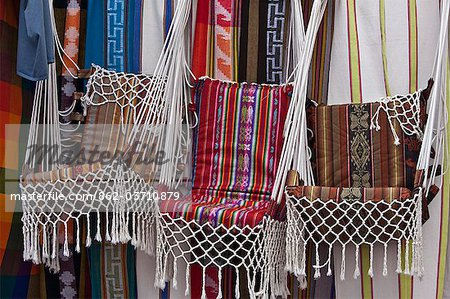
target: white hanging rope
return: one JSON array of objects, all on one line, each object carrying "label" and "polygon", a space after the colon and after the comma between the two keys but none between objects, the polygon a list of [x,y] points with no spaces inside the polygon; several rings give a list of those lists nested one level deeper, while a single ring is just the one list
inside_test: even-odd
[{"label": "white hanging rope", "polygon": [[[283,195],[283,188],[285,184],[288,170],[293,169],[299,171],[299,177],[306,184],[312,185],[314,182],[312,171],[309,159],[309,153],[307,140],[306,117],[306,99],[308,75],[309,70],[316,37],[326,6],[327,1],[323,0],[316,0],[313,5],[310,19],[306,33],[305,41],[303,47],[298,40],[302,40],[301,34],[296,31],[296,37],[293,39],[297,41],[294,51],[296,46],[302,49],[298,57],[300,57],[295,74],[291,101],[285,123],[283,148],[272,193],[272,197],[280,201]],[[295,26],[300,27],[300,18],[295,18]],[[296,11],[300,11],[300,8],[293,7]]]},{"label": "white hanging rope", "polygon": [[[448,114],[446,104],[446,89],[449,82],[447,77],[448,73],[448,61],[449,57],[448,48],[449,22],[450,0],[443,0],[441,4],[441,11],[440,30],[433,75],[434,81],[434,87],[431,93],[429,104],[427,124],[424,131],[424,136],[418,162],[418,169],[423,170],[423,186],[427,195],[431,187],[435,182],[439,167],[446,168],[445,164],[449,157],[447,135]],[[434,161],[431,165],[431,159],[432,147],[434,147],[435,153]],[[442,178],[440,184],[442,186]]]},{"label": "white hanging rope", "polygon": [[[191,139],[189,130],[183,130],[183,126],[190,127],[190,122],[188,106],[190,102],[190,91],[188,78],[192,77],[192,73],[187,66],[187,44],[189,44],[189,35],[185,33],[191,11],[191,0],[182,0],[177,3],[177,7],[161,54],[152,77],[150,85],[150,93],[144,101],[144,108],[140,110],[129,140],[129,144],[139,141],[136,151],[142,151],[144,146],[150,144],[155,145],[154,150],[163,152],[168,162],[158,166],[159,182],[171,187],[177,186],[182,178],[180,174],[182,166],[186,165]],[[159,134],[152,130],[141,128],[152,128],[164,130],[164,134]]]}]

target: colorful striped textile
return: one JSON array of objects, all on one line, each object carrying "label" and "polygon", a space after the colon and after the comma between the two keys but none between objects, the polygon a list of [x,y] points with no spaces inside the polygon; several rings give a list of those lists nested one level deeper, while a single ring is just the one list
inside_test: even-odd
[{"label": "colorful striped textile", "polygon": [[286,76],[286,62],[287,46],[289,27],[290,2],[285,0],[275,0],[263,1],[245,0],[241,2],[240,15],[239,57],[238,65],[238,78],[239,82],[251,82],[279,84],[285,82]]},{"label": "colorful striped textile", "polygon": [[259,224],[268,211],[270,201],[256,201],[233,199],[210,198],[212,199],[206,199],[193,201],[189,199],[181,201],[163,201],[160,207],[161,212],[169,211],[169,215],[173,218],[183,217],[186,221],[195,220],[201,224],[208,222],[215,227],[222,224],[226,227],[234,225],[242,228],[247,225],[253,227]]},{"label": "colorful striped textile", "polygon": [[[383,69],[379,6],[381,1],[365,2],[348,0],[336,2],[328,94],[328,104],[339,104],[351,102],[365,102],[386,96],[385,78]],[[435,47],[439,30],[439,4],[421,0],[400,2],[394,1],[385,1],[386,51],[390,90],[392,94],[405,94],[425,85],[432,71],[435,54]],[[336,281],[337,297],[348,298],[399,298],[406,299],[415,298],[442,297],[444,265],[447,246],[448,223],[442,215],[448,215],[447,194],[442,191],[429,206],[430,218],[423,227],[424,243],[424,262],[426,266],[424,279],[412,278],[408,277],[408,281],[390,275],[386,279],[376,274],[374,278],[369,277],[366,270],[369,266],[369,251],[362,249],[359,256],[363,269],[361,279],[354,280]],[[383,259],[383,254],[381,248],[375,248],[374,259]],[[341,254],[338,249],[334,254],[336,266],[340,264]],[[396,269],[395,261],[388,260],[389,273]],[[389,247],[389,254],[395,254],[395,248]],[[354,258],[353,254],[347,254],[347,261]]]},{"label": "colorful striped textile", "polygon": [[[67,55],[63,56],[64,65],[69,69],[62,67],[61,90],[61,108],[64,110],[68,108],[72,104],[73,98],[73,94],[76,90],[76,86],[73,77],[69,74],[76,75],[78,71],[73,63],[74,62],[78,65],[79,49],[80,28],[81,14],[81,0],[68,0],[65,20],[64,43],[64,51]],[[67,116],[64,121],[70,121]]]},{"label": "colorful striped textile", "polygon": [[[89,68],[92,62],[108,69],[121,72],[126,71],[138,71],[134,68],[140,63],[140,51],[141,47],[140,40],[137,36],[138,32],[129,36],[130,24],[141,27],[136,22],[140,19],[135,19],[142,2],[138,0],[127,1],[123,0],[118,1],[112,0],[88,0],[86,46],[85,67]],[[116,297],[116,296],[133,298],[137,297],[135,258],[134,248],[130,244],[116,245],[103,242],[94,242],[88,249],[88,257],[90,273],[92,298],[107,297]],[[133,45],[132,50],[129,45]]]},{"label": "colorful striped textile", "polygon": [[296,198],[300,198],[304,197],[310,201],[313,201],[319,198],[325,201],[331,200],[337,202],[348,200],[351,201],[359,201],[363,202],[370,201],[376,201],[374,202],[383,201],[390,202],[394,200],[399,200],[401,201],[410,198],[412,195],[411,191],[407,188],[401,187],[384,187],[368,188],[354,187],[350,188],[340,187],[307,186],[288,186],[286,190],[289,194],[295,196]]},{"label": "colorful striped textile", "polygon": [[[28,174],[24,179],[27,184],[52,182],[55,182],[59,180],[76,179],[78,175],[82,175],[92,173],[102,168],[101,163],[98,162],[93,164],[85,164],[72,166],[62,167],[58,169],[53,170],[44,172],[37,172]],[[93,176],[92,179],[96,179]]]},{"label": "colorful striped textile", "polygon": [[[8,193],[19,193],[18,181],[8,181],[9,188],[5,190],[5,180],[19,177],[20,162],[24,156],[24,148],[18,143],[27,133],[23,129],[12,135],[6,133],[5,124],[17,124],[29,122],[34,88],[34,84],[22,79],[16,75],[17,46],[19,1],[7,0],[0,3],[0,85],[0,182],[1,187],[0,193],[0,298],[40,298],[40,268],[28,262],[24,262],[22,257],[23,247],[21,214],[17,212],[14,213],[6,209],[6,204],[10,199]],[[9,153],[16,153],[17,155],[4,156],[6,147],[10,149]]]},{"label": "colorful striped textile", "polygon": [[289,94],[292,86],[272,85],[263,85],[228,82],[206,78],[201,78],[197,84],[194,99],[200,124],[196,127],[194,145],[193,186],[193,197],[202,196],[218,197],[226,195],[232,198],[260,200],[269,200],[279,157],[281,150],[283,126],[289,104]]},{"label": "colorful striped textile", "polygon": [[240,17],[239,13],[240,7],[240,1],[232,0],[199,0],[198,0],[195,24],[195,35],[193,45],[192,69],[194,75],[198,78],[202,76],[208,76],[223,80],[237,80],[238,55],[239,43]]},{"label": "colorful striped textile", "polygon": [[[329,0],[325,10],[322,23],[319,28],[313,53],[309,75],[308,88],[308,97],[320,104],[326,104],[328,97],[328,87],[332,44],[336,1]],[[313,2],[312,0],[307,0],[303,2],[304,18],[306,23],[309,18]]]},{"label": "colorful striped textile", "polygon": [[207,221],[216,226],[222,223],[226,226],[237,225],[242,227],[248,225],[252,227],[260,223],[267,213],[275,211],[271,204],[270,197],[276,168],[281,150],[283,126],[289,103],[290,86],[274,85],[239,84],[206,78],[202,78],[197,82],[194,97],[200,122],[195,132],[192,198],[179,201],[163,201],[160,208],[162,212],[169,212],[172,217],[182,217],[187,220],[195,219],[202,223]]},{"label": "colorful striped textile", "polygon": [[[416,135],[408,136],[401,129],[398,122],[394,120],[395,129],[401,140],[399,146],[395,145],[386,112],[380,112],[378,120],[381,130],[371,129],[371,122],[380,104],[375,102],[366,104],[347,104],[326,106],[322,105],[309,110],[309,126],[313,132],[312,144],[317,185],[322,186],[345,187],[406,187],[413,190],[415,179],[417,162],[421,143]],[[428,93],[423,91],[421,98],[422,102],[421,113],[425,110]],[[422,116],[422,128],[425,116]]]}]

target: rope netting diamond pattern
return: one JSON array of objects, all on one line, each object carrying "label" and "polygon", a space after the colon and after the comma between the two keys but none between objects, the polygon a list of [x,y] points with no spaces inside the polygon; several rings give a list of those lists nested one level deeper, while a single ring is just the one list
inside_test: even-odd
[{"label": "rope netting diamond pattern", "polygon": [[[86,94],[81,100],[85,110],[85,116],[92,107],[106,107],[95,116],[96,122],[88,124],[92,135],[86,135],[88,123],[86,123],[82,141],[77,143],[81,148],[89,146],[109,151],[114,157],[103,162],[68,165],[61,163],[59,168],[44,172],[29,170],[22,175],[20,189],[27,200],[23,201],[24,259],[39,263],[44,263],[55,271],[59,271],[58,256],[59,239],[63,236],[64,255],[69,256],[68,230],[71,220],[75,223],[75,250],[80,251],[80,222],[86,220],[87,236],[84,244],[90,247],[92,225],[96,225],[95,241],[102,241],[101,231],[105,231],[104,239],[113,243],[125,243],[129,241],[136,247],[153,255],[155,246],[154,232],[155,228],[156,194],[152,181],[156,167],[153,162],[136,165],[136,159],[144,160],[153,157],[154,153],[143,150],[140,155],[133,150],[127,141],[131,133],[130,127],[138,122],[139,115],[145,118],[145,113],[139,114],[144,100],[148,95],[152,85],[151,76],[120,73],[109,71],[97,66],[92,66],[95,70],[88,82]],[[93,138],[100,129],[107,138],[101,139]],[[43,169],[38,164],[29,164],[24,169]],[[118,123],[119,116],[121,130],[114,130],[114,123]],[[109,145],[113,138],[117,141],[114,146]],[[114,156],[116,150],[121,153],[118,157]]]},{"label": "rope netting diamond pattern", "polygon": [[380,99],[378,108],[371,121],[371,129],[375,128],[378,132],[381,129],[378,122],[379,113],[382,109],[386,113],[392,134],[393,134],[395,144],[399,146],[400,141],[395,129],[393,121],[396,120],[405,134],[410,136],[415,135],[422,141],[423,133],[421,126],[421,121],[420,117],[421,111],[421,105],[420,101],[423,90],[419,90],[411,94],[403,95],[397,95]]},{"label": "rope netting diamond pattern", "polygon": [[[272,296],[281,296],[286,297],[288,293],[287,284],[287,276],[284,270],[285,260],[284,254],[279,256],[278,252],[284,252],[285,247],[286,224],[267,217],[260,224],[253,227],[247,226],[242,228],[235,225],[227,227],[222,224],[215,226],[208,222],[202,224],[194,220],[188,221],[183,218],[173,218],[163,212],[158,218],[157,225],[157,247],[156,251],[157,263],[155,286],[163,289],[166,281],[172,281],[175,288],[177,287],[177,280],[178,264],[181,260],[186,265],[186,297],[189,293],[190,269],[191,264],[199,264],[203,271],[202,298],[206,298],[205,281],[206,267],[218,267],[219,286],[222,278],[222,272],[225,267],[232,267],[236,272],[235,297],[240,298],[239,283],[239,269],[244,268],[246,273],[250,298],[254,298],[268,295],[270,288]],[[222,298],[220,287],[217,298]]]},{"label": "rope netting diamond pattern", "polygon": [[[80,231],[81,221],[86,220],[87,233],[85,243],[87,247],[91,245],[91,230],[95,231],[95,240],[102,241],[100,222],[105,221],[104,227],[106,232],[104,239],[113,243],[125,243],[129,241],[136,247],[149,253],[154,253],[154,214],[156,202],[152,200],[127,200],[123,198],[121,189],[146,191],[146,194],[152,194],[152,188],[139,176],[117,160],[110,164],[95,171],[78,175],[74,178],[57,179],[45,182],[24,182],[20,185],[22,193],[26,195],[54,195],[63,197],[23,201],[23,206],[24,260],[31,260],[35,263],[44,263],[55,271],[59,271],[58,252],[60,231],[64,232],[63,254],[69,256],[68,226],[70,221],[75,221],[75,251],[80,252]],[[106,194],[115,195],[107,199]],[[105,212],[109,212],[104,217],[100,216]],[[92,227],[95,222],[97,227]]]},{"label": "rope netting diamond pattern", "polygon": [[[397,242],[397,273],[422,275],[423,271],[422,250],[423,250],[422,233],[421,189],[413,197],[403,200],[393,200],[389,202],[384,200],[376,201],[344,200],[337,201],[320,199],[311,200],[304,197],[297,198],[287,192],[288,222],[286,242],[286,270],[293,273],[298,277],[306,277],[306,244],[311,243],[315,249],[314,278],[321,277],[321,268],[327,267],[327,275],[331,275],[332,249],[339,245],[342,251],[340,278],[345,280],[345,253],[350,244],[355,248],[355,260],[356,264],[353,275],[355,279],[360,275],[359,260],[359,248],[367,244],[370,248],[370,263],[368,275],[373,276],[373,252],[375,244],[380,244],[384,246],[383,275],[387,276],[387,247],[389,242]],[[319,255],[319,246],[326,246],[328,250],[328,256],[325,262],[321,261]],[[404,270],[401,265],[402,253],[405,261]],[[410,261],[410,242],[412,253],[412,261]],[[402,244],[408,244],[402,252]]]}]

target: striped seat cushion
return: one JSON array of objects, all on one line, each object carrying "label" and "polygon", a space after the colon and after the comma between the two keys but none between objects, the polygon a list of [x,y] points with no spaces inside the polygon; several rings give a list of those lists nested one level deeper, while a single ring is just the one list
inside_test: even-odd
[{"label": "striped seat cushion", "polygon": [[52,182],[70,180],[69,179],[73,180],[77,178],[77,176],[87,176],[86,180],[92,180],[95,178],[91,175],[92,176],[88,176],[102,168],[100,163],[94,163],[92,164],[87,164],[72,166],[67,166],[63,167],[53,170],[49,171],[32,173],[28,174],[25,178],[25,184],[31,184],[44,183]]},{"label": "striped seat cushion", "polygon": [[176,201],[175,200],[163,201],[160,206],[161,213],[167,212],[171,217],[176,218],[182,217],[187,221],[195,220],[200,224],[208,222],[215,227],[222,224],[226,227],[234,225],[241,227],[249,226],[254,227],[260,223],[268,210],[269,201],[259,201],[236,199],[210,198],[193,199],[189,198]]},{"label": "striped seat cushion", "polygon": [[[398,122],[394,118],[393,125],[400,140],[400,145],[395,145],[393,135],[391,131],[387,116],[384,111],[380,111],[378,120],[381,130],[371,129],[371,122],[380,104],[379,102],[360,104],[350,104],[310,107],[308,111],[308,126],[313,132],[309,143],[313,153],[312,161],[316,180],[316,185],[334,187],[404,187],[414,189],[414,181],[421,143],[416,135],[408,136],[402,130]],[[423,126],[425,122],[426,99],[422,92],[421,125]]]},{"label": "striped seat cushion", "polygon": [[288,194],[297,198],[305,198],[311,201],[318,199],[325,201],[331,200],[337,202],[346,200],[355,201],[360,201],[364,202],[369,201],[374,201],[376,202],[381,201],[390,202],[394,200],[400,200],[400,201],[411,198],[412,195],[409,189],[401,187],[388,187],[366,188],[358,188],[354,187],[350,188],[340,187],[305,186],[304,186],[291,186],[285,188]]},{"label": "striped seat cushion", "polygon": [[215,198],[201,205],[202,209],[207,210],[206,214],[213,218],[219,215],[225,222],[234,221],[238,224],[248,223],[247,218],[256,218],[249,223],[257,223],[267,209],[283,144],[282,133],[291,95],[292,85],[264,85],[229,82],[225,82],[208,78],[202,78],[197,82],[194,95],[198,120],[198,125],[195,131],[193,163],[193,198]]}]

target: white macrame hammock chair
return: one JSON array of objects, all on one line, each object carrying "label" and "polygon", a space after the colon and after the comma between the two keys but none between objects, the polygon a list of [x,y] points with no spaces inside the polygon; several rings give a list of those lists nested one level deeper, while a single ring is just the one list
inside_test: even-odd
[{"label": "white macrame hammock chair", "polygon": [[[207,266],[214,266],[218,268],[219,284],[221,284],[222,272],[225,267],[232,267],[236,273],[235,297],[240,298],[239,283],[239,268],[243,267],[246,271],[249,293],[251,298],[261,297],[266,298],[270,295],[273,299],[278,296],[287,297],[289,293],[287,286],[287,275],[284,269],[285,265],[285,256],[277,254],[285,250],[286,223],[278,221],[267,216],[262,222],[254,227],[239,228],[236,224],[228,228],[222,224],[214,226],[208,222],[201,224],[195,220],[188,221],[181,217],[177,218],[172,218],[169,213],[159,212],[157,218],[157,247],[156,252],[157,264],[155,282],[155,287],[164,288],[167,282],[172,280],[174,288],[178,286],[177,279],[178,267],[180,260],[186,265],[186,286],[185,295],[189,295],[190,283],[190,265],[199,264],[202,269],[202,299],[206,298],[205,280]],[[312,55],[312,50],[320,23],[324,13],[327,0],[315,0],[307,30],[305,35],[301,4],[299,0],[291,1],[290,46],[292,50],[292,58],[294,85],[294,94],[291,101],[292,106],[302,105],[299,94],[301,90],[301,83],[307,79],[299,76],[309,68]],[[180,0],[177,4],[177,8],[171,28],[173,38],[178,37],[182,41],[191,9],[191,0]],[[186,59],[181,58],[180,63],[169,66],[171,74],[181,74],[186,73],[187,65],[182,62]],[[176,56],[185,57],[184,42],[179,42],[178,47],[167,53],[167,57]],[[185,76],[180,76],[176,78],[168,77],[174,85],[173,90],[179,90]],[[289,111],[291,116],[296,116],[292,107]],[[220,288],[217,298],[223,298]]]},{"label": "white macrame hammock chair", "polygon": [[[345,267],[346,247],[352,244],[355,248],[355,260],[354,279],[360,275],[359,256],[359,247],[367,244],[370,248],[370,266],[367,274],[373,277],[373,252],[376,242],[384,247],[383,276],[387,276],[387,247],[389,242],[397,243],[397,273],[404,273],[421,277],[424,273],[422,227],[422,196],[427,196],[432,185],[442,186],[442,176],[444,172],[439,173],[439,169],[447,169],[444,165],[448,159],[448,152],[446,134],[448,118],[445,95],[450,83],[448,69],[448,35],[450,0],[444,0],[441,5],[440,32],[433,74],[434,84],[428,103],[428,119],[423,133],[419,126],[420,104],[419,100],[421,91],[405,96],[400,95],[381,99],[379,107],[371,121],[371,129],[379,130],[378,117],[380,113],[386,113],[395,144],[399,145],[399,139],[395,131],[393,121],[397,122],[405,135],[417,135],[422,141],[417,168],[423,172],[421,187],[411,198],[402,201],[394,200],[389,203],[385,201],[325,201],[321,199],[296,198],[283,190],[289,170],[298,175],[298,181],[307,186],[315,186],[310,160],[311,155],[307,140],[306,109],[305,110],[308,69],[304,69],[296,79],[300,81],[298,90],[294,91],[292,110],[286,121],[285,136],[291,136],[285,140],[273,195],[280,200],[284,192],[287,198],[287,219],[288,224],[286,242],[286,270],[294,274],[304,282],[306,275],[306,244],[311,243],[315,249],[314,278],[321,277],[321,268],[327,267],[327,275],[331,275],[332,249],[334,245],[340,245],[342,256],[340,271],[340,278],[345,280]],[[340,216],[332,217],[337,212],[341,215],[353,213],[347,226],[339,222]],[[321,261],[319,254],[319,246],[325,245],[328,250],[326,261]],[[397,226],[389,233],[384,228],[390,219],[398,220]],[[403,252],[405,263],[402,270],[402,242],[406,242]],[[435,156],[431,159],[432,149],[435,148]],[[332,241],[327,241],[327,235],[332,236]],[[371,232],[368,234],[360,234],[363,230]],[[378,233],[370,228],[379,227]],[[323,232],[319,227],[326,227]],[[388,238],[380,237],[389,234]],[[359,219],[358,224],[352,222]],[[313,50],[306,48],[305,52]],[[366,236],[372,236],[370,241]]]},{"label": "white macrame hammock chair", "polygon": [[[76,224],[75,250],[80,252],[80,245],[83,241],[87,247],[91,245],[91,217],[96,214],[95,240],[101,241],[101,212],[107,212],[105,219],[105,240],[114,243],[125,243],[129,241],[136,247],[150,254],[154,254],[156,197],[154,182],[163,183],[170,186],[176,186],[182,181],[189,150],[190,137],[183,129],[183,121],[190,127],[188,113],[189,85],[177,85],[189,76],[183,67],[174,71],[173,65],[186,65],[182,36],[174,35],[171,29],[153,76],[118,73],[93,65],[94,71],[87,84],[86,95],[80,99],[86,115],[90,107],[114,104],[121,114],[120,132],[125,140],[124,155],[133,155],[139,151],[144,153],[144,159],[163,149],[169,162],[163,165],[154,164],[150,170],[137,164],[137,159],[131,159],[131,163],[126,163],[121,159],[115,159],[104,165],[90,165],[90,170],[72,177],[63,174],[68,165],[63,165],[59,158],[65,149],[71,149],[78,143],[74,141],[75,132],[80,129],[80,124],[60,123],[59,117],[71,115],[76,106],[76,100],[67,110],[58,111],[56,68],[54,63],[49,65],[49,79],[38,82],[36,86],[28,143],[20,187],[23,194],[27,195],[62,194],[65,200],[41,200],[37,198],[23,201],[23,208],[24,260],[31,260],[35,263],[43,263],[55,271],[59,271],[59,228],[64,230],[63,255],[69,256],[68,224],[72,219]],[[66,55],[78,71],[78,66],[64,51],[57,37],[52,4],[50,0],[53,31],[59,57]],[[54,146],[57,150],[45,152],[42,160],[38,161],[31,148],[41,145]],[[81,217],[86,218],[86,240],[80,240]],[[133,115],[131,123],[125,123],[124,109]],[[84,198],[68,199],[71,195],[92,195]],[[103,199],[99,193],[114,195],[113,199]],[[178,10],[175,19],[179,21],[183,10]],[[65,65],[72,77],[78,77]],[[154,145],[151,152],[146,149],[149,144]],[[130,194],[135,194],[132,201],[126,197]]]}]

